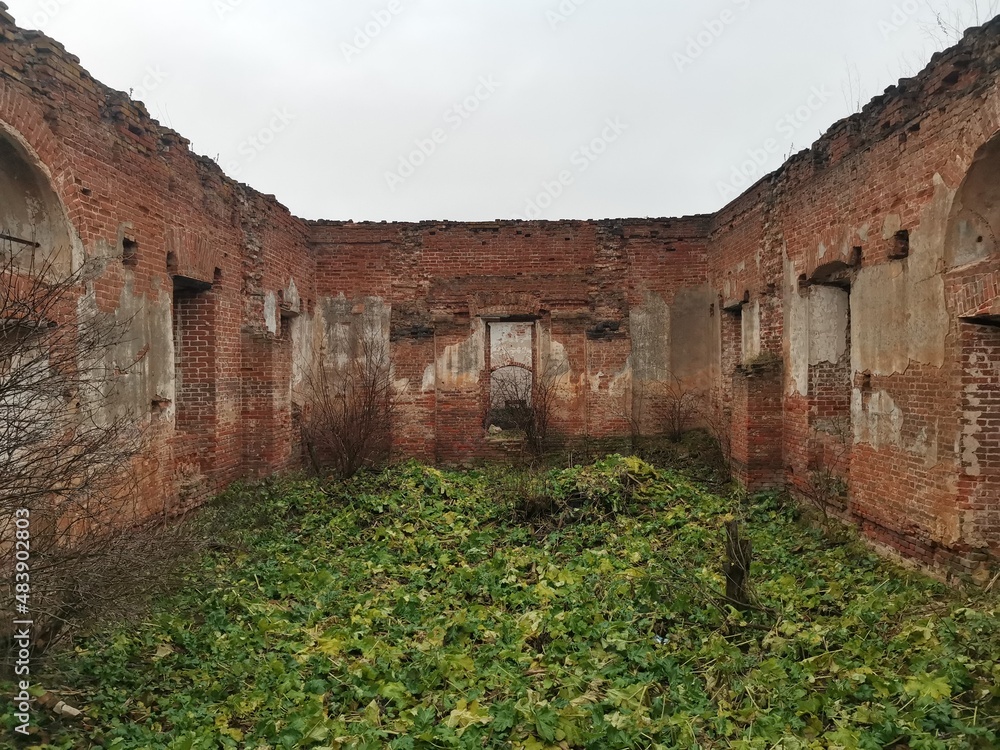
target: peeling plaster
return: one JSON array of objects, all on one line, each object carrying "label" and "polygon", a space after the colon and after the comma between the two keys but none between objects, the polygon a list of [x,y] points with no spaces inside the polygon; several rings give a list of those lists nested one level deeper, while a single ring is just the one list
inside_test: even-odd
[{"label": "peeling plaster", "polygon": [[809,339],[809,365],[815,366],[825,362],[838,363],[847,351],[849,319],[849,294],[844,290],[834,287],[815,286],[810,288],[808,297],[810,334]]},{"label": "peeling plaster", "polygon": [[669,335],[671,328],[671,310],[663,298],[658,294],[646,292],[642,306],[633,308],[630,312],[630,328],[632,335],[632,346],[630,358],[632,372],[637,381],[668,381],[671,375],[671,349]]},{"label": "peeling plaster", "polygon": [[388,352],[391,308],[384,300],[378,297],[366,297],[359,303],[347,299],[345,295],[341,294],[336,297],[325,298],[320,301],[320,306],[322,326],[323,366],[338,369],[344,369],[357,354],[359,340],[365,337],[370,337],[383,342]]},{"label": "peeling plaster", "polygon": [[[122,327],[122,336],[104,355],[99,365],[108,372],[116,373],[111,391],[106,394],[107,406],[97,412],[110,424],[113,420],[126,417],[142,421],[150,419],[152,403],[156,401],[167,405],[162,415],[172,420],[175,413],[175,393],[174,350],[171,296],[161,291],[154,297],[134,294],[133,279],[128,278],[121,292],[117,306],[113,314],[99,311],[92,288],[77,301],[77,314],[80,322],[98,320],[97,325],[108,324]],[[80,362],[86,370],[95,363]]]},{"label": "peeling plaster", "polygon": [[421,393],[429,393],[435,391],[436,387],[436,365],[432,363],[426,367],[422,381],[421,389]]},{"label": "peeling plaster", "polygon": [[477,318],[472,321],[472,333],[465,341],[444,348],[437,360],[436,377],[439,386],[447,388],[465,388],[479,385],[481,374],[486,368],[485,355],[486,333],[487,325],[482,319]]},{"label": "peeling plaster", "polygon": [[793,263],[785,259],[785,297],[787,301],[785,316],[789,350],[789,392],[805,396],[808,392],[809,378],[809,368],[827,362],[836,364],[846,354],[850,322],[849,313],[850,294],[836,287],[814,286],[799,292]]},{"label": "peeling plaster", "polygon": [[278,306],[276,293],[270,292],[266,292],[264,300],[264,311],[265,325],[268,332],[275,336],[278,332]]},{"label": "peeling plaster", "polygon": [[290,335],[292,346],[292,375],[291,386],[293,394],[307,384],[307,379],[314,365],[315,352],[320,348],[321,342],[316,341],[319,329],[315,324],[313,317],[308,315],[302,315],[289,321]]},{"label": "peeling plaster", "polygon": [[572,374],[570,360],[565,346],[554,338],[546,337],[548,344],[548,350],[545,356],[545,371],[550,373],[556,379],[557,385],[561,390],[572,389]]},{"label": "peeling plaster", "polygon": [[[945,281],[941,273],[948,219],[954,193],[935,175],[935,196],[922,215],[919,227],[910,233],[911,253],[909,258],[861,269],[851,292],[851,313],[856,333],[852,338],[852,371],[885,376],[905,372],[912,361],[941,368],[945,361],[945,345],[950,323],[945,296]],[[882,237],[892,236],[900,225],[898,217],[890,216],[886,220]]]},{"label": "peeling plaster", "polygon": [[285,307],[290,311],[296,313],[302,313],[300,295],[295,282],[294,278],[290,278],[289,283],[284,292],[283,302]]},{"label": "peeling plaster", "polygon": [[902,434],[904,418],[902,411],[886,391],[876,391],[866,400],[861,390],[855,388],[852,395],[852,420],[854,427],[856,444],[869,444],[877,451],[885,447],[904,448]]},{"label": "peeling plaster", "polygon": [[670,308],[669,330],[669,340],[666,344],[670,366],[666,377],[658,380],[669,380],[669,375],[698,388],[704,388],[705,382],[715,382],[721,370],[721,352],[718,344],[721,340],[721,317],[717,312],[718,297],[708,285],[699,287],[681,289],[676,294]]},{"label": "peeling plaster", "polygon": [[744,307],[742,318],[742,341],[743,361],[748,362],[759,356],[762,350],[761,331],[761,309],[759,300],[754,300]]}]

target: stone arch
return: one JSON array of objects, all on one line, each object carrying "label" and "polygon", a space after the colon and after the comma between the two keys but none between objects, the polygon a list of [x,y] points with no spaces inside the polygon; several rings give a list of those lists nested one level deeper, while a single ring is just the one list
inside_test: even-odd
[{"label": "stone arch", "polygon": [[1000,239],[1000,132],[998,132],[978,150],[955,197],[950,218],[946,246],[946,259],[949,269],[973,264],[996,256],[1000,250],[998,243]]},{"label": "stone arch", "polygon": [[72,269],[73,249],[73,232],[64,206],[55,190],[46,168],[38,156],[18,133],[0,121],[0,233],[5,236],[4,243],[13,249],[18,257],[17,265],[23,267],[44,267],[55,273],[66,274]]}]

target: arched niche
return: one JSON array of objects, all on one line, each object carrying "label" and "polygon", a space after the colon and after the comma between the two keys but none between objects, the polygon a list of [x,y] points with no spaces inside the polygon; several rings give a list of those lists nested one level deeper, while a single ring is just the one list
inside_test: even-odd
[{"label": "arched niche", "polygon": [[996,256],[998,252],[997,242],[1000,235],[1000,133],[998,133],[979,150],[955,198],[950,219],[946,252],[948,267],[954,268],[971,264]]},{"label": "arched niche", "polygon": [[39,269],[58,274],[68,274],[72,267],[72,233],[63,205],[53,189],[45,168],[37,157],[16,133],[0,122],[0,233],[3,237],[0,244],[5,253],[14,253],[14,267],[22,270]]}]

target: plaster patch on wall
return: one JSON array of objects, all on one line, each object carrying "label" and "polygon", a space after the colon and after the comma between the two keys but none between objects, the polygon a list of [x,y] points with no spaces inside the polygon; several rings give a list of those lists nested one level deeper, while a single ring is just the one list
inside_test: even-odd
[{"label": "plaster patch on wall", "polygon": [[[948,215],[953,194],[936,175],[934,198],[922,214],[920,226],[910,235],[911,253],[907,259],[864,268],[859,272],[851,293],[851,313],[856,333],[852,338],[852,365],[854,371],[886,376],[905,372],[911,361],[942,368],[945,361],[945,345],[950,323],[945,296],[945,281],[941,272]],[[897,217],[889,216],[885,221],[883,236],[900,225]]]},{"label": "plaster patch on wall", "polygon": [[278,306],[276,293],[271,292],[266,292],[264,300],[264,312],[265,324],[267,331],[273,335],[276,335],[278,331]]},{"label": "plaster patch on wall", "polygon": [[939,452],[939,427],[936,421],[932,431],[925,427],[921,427],[917,434],[915,441],[909,448],[909,452],[924,457],[926,467],[931,468],[937,465],[940,461]]},{"label": "plaster patch on wall", "polygon": [[[610,376],[604,376],[602,372],[598,375],[602,377],[606,377],[608,382],[608,393],[611,398],[624,398],[628,391],[632,383],[632,371],[627,361],[625,367],[620,371]],[[595,381],[596,387],[593,392],[597,393],[600,389],[600,381]]]},{"label": "plaster patch on wall", "polygon": [[877,450],[887,447],[903,448],[903,427],[904,417],[902,411],[886,391],[873,392],[867,400],[861,390],[855,389],[852,395],[852,420],[855,432],[855,443],[870,445]]},{"label": "plaster patch on wall", "polygon": [[[982,447],[979,439],[981,435],[981,429],[978,422],[984,415],[983,411],[978,411],[973,408],[965,410],[962,414],[962,432],[960,436],[961,444],[960,448],[964,474],[973,477],[982,476],[983,472],[979,460],[980,451]],[[971,386],[966,389],[966,393],[975,392],[975,387]],[[973,407],[978,404],[970,403]]]},{"label": "plaster patch on wall", "polygon": [[421,393],[429,393],[436,390],[436,365],[432,363],[428,365],[425,369],[422,381],[421,388]]},{"label": "plaster patch on wall", "polygon": [[[799,291],[795,263],[785,256],[783,260],[784,274],[784,325],[786,333],[788,362],[786,393],[806,396],[808,392],[809,370],[809,300]],[[744,322],[744,341],[747,323]],[[744,310],[744,321],[747,317]]]},{"label": "plaster patch on wall", "polygon": [[964,472],[967,476],[980,477],[991,469],[987,468],[985,472],[979,460],[984,454],[982,438],[989,441],[991,435],[983,433],[988,429],[984,425],[991,423],[995,413],[992,385],[1000,381],[1000,363],[981,353],[972,353],[968,359],[967,374],[972,380],[964,388],[964,406],[962,414],[962,431],[960,437],[960,451]]},{"label": "plaster patch on wall", "polygon": [[748,362],[759,356],[762,350],[761,331],[761,309],[759,300],[755,300],[743,307],[742,324],[742,339],[743,363]]},{"label": "plaster patch on wall", "polygon": [[553,378],[558,389],[564,393],[573,389],[572,371],[569,356],[565,346],[546,332],[540,331],[544,347],[543,372],[547,373],[549,377]]},{"label": "plaster patch on wall", "polygon": [[283,307],[291,312],[298,313],[302,312],[300,295],[295,282],[294,278],[290,278],[289,283],[284,291],[283,302]]},{"label": "plaster patch on wall", "polygon": [[900,216],[896,214],[887,214],[883,222],[882,237],[883,240],[891,240],[897,232],[901,230],[902,224]]},{"label": "plaster patch on wall", "polygon": [[671,310],[663,298],[655,293],[646,292],[643,305],[630,310],[630,328],[632,335],[632,347],[630,359],[633,375],[638,381],[665,381],[671,378],[671,349],[669,335],[671,328]]},{"label": "plaster patch on wall", "polygon": [[123,287],[114,314],[99,311],[92,288],[77,301],[77,315],[80,320],[96,320],[98,325],[108,324],[121,327],[121,335],[103,356],[101,362],[81,361],[80,366],[86,369],[95,365],[109,373],[115,373],[111,389],[106,394],[106,406],[96,412],[110,424],[114,419],[127,418],[142,420],[148,419],[153,401],[165,404],[164,416],[173,419],[175,394],[174,350],[171,296],[162,291],[154,297],[134,294],[134,280],[128,279]]},{"label": "plaster patch on wall", "polygon": [[704,389],[705,383],[715,381],[721,370],[721,352],[719,346],[721,339],[721,317],[718,313],[718,297],[711,287],[707,286],[679,289],[670,307],[669,336],[658,344],[668,347],[669,368],[665,377],[656,377],[660,382],[669,381],[671,376],[697,389]]},{"label": "plaster patch on wall", "polygon": [[479,385],[481,374],[486,368],[485,348],[486,324],[482,319],[477,318],[471,323],[472,333],[465,341],[444,348],[437,360],[437,382],[441,387],[452,388],[461,388]]},{"label": "plaster patch on wall", "polygon": [[534,364],[534,322],[493,322],[489,324],[490,335],[491,367],[495,369],[502,366],[519,365],[531,369]]},{"label": "plaster patch on wall", "polygon": [[342,293],[336,297],[323,298],[320,302],[323,349],[323,366],[342,369],[359,353],[359,341],[364,337],[373,342],[382,342],[389,352],[389,332],[391,308],[381,297],[366,297],[359,303],[348,299]]},{"label": "plaster patch on wall", "polygon": [[814,366],[827,362],[838,363],[847,350],[849,319],[849,293],[839,288],[822,286],[814,286],[809,289],[808,301],[809,309],[809,365]]},{"label": "plaster patch on wall", "polygon": [[305,385],[314,364],[314,353],[317,348],[315,340],[319,329],[315,326],[313,317],[309,315],[302,315],[289,322],[291,332],[292,352],[292,375],[291,386],[293,394]]}]

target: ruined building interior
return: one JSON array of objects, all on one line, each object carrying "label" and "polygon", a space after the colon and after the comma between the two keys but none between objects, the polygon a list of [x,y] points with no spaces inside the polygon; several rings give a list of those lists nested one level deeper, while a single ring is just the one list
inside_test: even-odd
[{"label": "ruined building interior", "polygon": [[310,370],[343,365],[361,333],[374,334],[390,348],[400,411],[391,433],[395,455],[448,464],[502,457],[504,448],[488,428],[492,374],[504,366],[554,377],[557,400],[552,429],[569,442],[626,436],[637,422],[654,429],[665,382],[696,393],[730,438],[734,474],[750,491],[782,486],[805,493],[819,475],[836,480],[835,512],[859,525],[874,545],[931,569],[976,572],[1000,555],[1000,67],[1000,20],[973,30],[915,77],[903,80],[714,214],[676,218],[582,221],[369,223],[300,221],[275,200],[227,177],[213,160],[193,154],[185,138],[151,119],[143,105],[93,79],[56,40],[19,28],[0,4],[0,226],[7,237],[27,239],[66,270],[96,258],[102,271],[81,285],[79,302],[60,324],[97,309],[128,323],[130,335],[113,353],[118,378],[107,408],[133,415],[143,434],[144,513],[170,513],[197,503],[239,478],[263,476],[297,467],[303,460],[299,424]]}]

